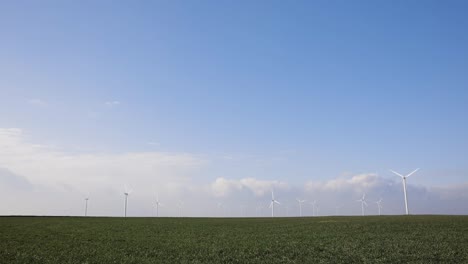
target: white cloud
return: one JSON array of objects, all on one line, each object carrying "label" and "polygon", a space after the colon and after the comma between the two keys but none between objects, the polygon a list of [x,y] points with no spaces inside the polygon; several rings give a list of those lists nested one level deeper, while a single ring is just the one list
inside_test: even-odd
[{"label": "white cloud", "polygon": [[230,194],[234,191],[237,190],[241,190],[243,186],[242,185],[239,181],[235,180],[231,180],[223,178],[217,178],[211,185],[212,190],[214,195],[219,197],[226,196]]},{"label": "white cloud", "polygon": [[393,183],[380,177],[375,173],[363,173],[365,174],[360,174],[349,177],[341,177],[323,182],[319,181],[310,181],[305,184],[305,189],[312,192],[317,191],[343,191],[352,189],[357,192],[364,192],[371,189],[384,185]]},{"label": "white cloud", "polygon": [[214,195],[219,197],[226,196],[237,190],[245,189],[249,190],[256,196],[262,196],[274,189],[284,190],[288,189],[287,183],[278,181],[259,180],[255,178],[245,178],[238,180],[229,179],[221,178],[217,178],[213,184],[211,185]]},{"label": "white cloud", "polygon": [[106,101],[104,104],[109,107],[112,107],[117,106],[121,104],[121,102],[119,101],[113,100],[115,101]]}]

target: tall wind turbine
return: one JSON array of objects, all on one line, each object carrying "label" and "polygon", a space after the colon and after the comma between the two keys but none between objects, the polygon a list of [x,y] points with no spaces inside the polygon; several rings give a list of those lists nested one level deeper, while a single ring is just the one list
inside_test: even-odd
[{"label": "tall wind turbine", "polygon": [[157,196],[156,194],[156,204],[155,202],[156,206],[156,217],[159,217],[159,206],[161,206],[164,204],[160,203],[159,198],[158,194]]},{"label": "tall wind turbine", "polygon": [[365,193],[364,193],[361,199],[360,199],[356,201],[361,202],[362,216],[364,216],[365,215],[364,210],[364,205],[367,206],[368,206],[368,205],[365,200]]},{"label": "tall wind turbine", "polygon": [[316,216],[317,204],[317,202],[319,201],[315,200],[309,204],[313,205],[312,206],[313,212],[313,216]]},{"label": "tall wind turbine", "polygon": [[276,202],[276,204],[280,204],[276,199],[275,201],[274,194],[273,190],[270,192],[272,193],[272,197],[270,205],[271,210],[272,214],[272,217],[274,217],[274,208]]},{"label": "tall wind turbine", "polygon": [[296,199],[299,204],[300,213],[300,217],[302,217],[302,203],[306,202],[306,200],[302,200],[298,198]]},{"label": "tall wind turbine", "polygon": [[401,177],[402,178],[404,193],[405,204],[406,214],[407,216],[409,213],[408,204],[407,195],[406,182],[406,178],[410,176],[419,170],[419,168],[417,169],[405,176],[402,175],[397,172],[390,170],[393,173]]},{"label": "tall wind turbine", "polygon": [[378,207],[379,217],[381,215],[382,203],[382,198],[380,198],[380,200],[376,202],[376,203]]},{"label": "tall wind turbine", "polygon": [[87,215],[88,207],[88,203],[89,197],[86,197],[85,200],[85,218]]},{"label": "tall wind turbine", "polygon": [[129,190],[126,185],[125,187],[125,193],[124,191],[125,199],[124,215],[124,217],[127,217],[127,206],[128,196],[132,191],[132,189]]}]

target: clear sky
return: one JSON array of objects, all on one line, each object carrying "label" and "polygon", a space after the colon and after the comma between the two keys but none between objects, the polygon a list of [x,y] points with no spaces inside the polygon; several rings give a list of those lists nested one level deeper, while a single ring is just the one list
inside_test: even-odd
[{"label": "clear sky", "polygon": [[[172,188],[191,188],[194,197],[210,197],[210,190],[218,197],[227,197],[230,191],[247,189],[263,199],[269,196],[255,189],[283,186],[285,194],[295,188],[303,191],[306,197],[318,185],[339,179],[352,179],[353,175],[373,175],[380,180],[398,180],[387,171],[391,168],[406,173],[420,166],[421,171],[410,179],[415,188],[449,188],[468,185],[468,22],[467,1],[112,1],[1,1],[0,6],[0,121],[0,168],[4,169],[3,185],[8,187],[8,180],[18,176],[32,186],[40,186],[59,196],[64,187],[83,193],[92,190],[105,192],[105,185],[116,185],[107,191],[117,191],[124,182],[133,186],[154,184],[169,196],[175,193]],[[26,197],[22,209],[4,207],[0,213],[30,212]],[[347,186],[355,191],[353,199],[366,187]],[[84,174],[66,177],[82,169]],[[259,181],[245,184],[245,179]],[[468,199],[465,195],[454,200]]]}]

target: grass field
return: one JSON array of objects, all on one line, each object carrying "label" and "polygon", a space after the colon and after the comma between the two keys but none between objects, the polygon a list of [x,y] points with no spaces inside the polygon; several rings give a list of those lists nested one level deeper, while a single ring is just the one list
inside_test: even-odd
[{"label": "grass field", "polygon": [[67,217],[0,217],[0,263],[403,263],[468,263],[468,216],[369,216],[364,217],[270,218],[233,218],[229,219],[191,218],[92,218]]}]

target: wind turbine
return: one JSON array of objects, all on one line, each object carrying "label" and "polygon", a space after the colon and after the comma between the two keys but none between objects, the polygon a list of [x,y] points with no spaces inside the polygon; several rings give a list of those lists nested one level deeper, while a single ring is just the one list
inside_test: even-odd
[{"label": "wind turbine", "polygon": [[302,217],[302,203],[306,202],[306,200],[301,200],[298,198],[296,199],[299,204],[300,213],[300,217]]},{"label": "wind turbine", "polygon": [[272,213],[272,217],[274,217],[274,206],[276,202],[276,204],[280,204],[276,199],[275,201],[274,194],[273,190],[270,192],[272,193],[272,197],[271,202],[269,207],[271,208]]},{"label": "wind turbine", "polygon": [[178,212],[180,218],[181,216],[181,211],[184,205],[185,204],[181,201],[180,201],[177,206],[178,208]]},{"label": "wind turbine", "polygon": [[379,217],[381,215],[382,203],[381,205],[382,201],[382,198],[380,198],[380,200],[376,202],[376,203],[378,207]]},{"label": "wind turbine", "polygon": [[401,177],[402,179],[404,192],[405,206],[406,211],[406,215],[409,215],[408,203],[407,196],[406,182],[406,178],[410,176],[419,170],[419,168],[417,169],[405,176],[402,175],[397,172],[390,170],[393,173]]},{"label": "wind turbine", "polygon": [[125,188],[125,193],[124,191],[125,199],[124,215],[124,217],[127,217],[127,206],[128,196],[132,191],[132,189],[128,189],[126,185],[124,188]]},{"label": "wind turbine", "polygon": [[156,217],[159,217],[159,206],[163,206],[163,205],[161,202],[160,204],[159,197],[160,196],[156,195]]},{"label": "wind turbine", "polygon": [[85,218],[87,215],[88,207],[88,203],[89,197],[87,197],[83,200],[85,200]]},{"label": "wind turbine", "polygon": [[313,209],[313,216],[316,216],[317,202],[319,201],[315,200],[314,201],[310,203],[312,205]]},{"label": "wind turbine", "polygon": [[364,193],[361,199],[360,199],[356,201],[361,202],[362,216],[366,215],[364,213],[364,205],[367,206],[368,206],[368,205],[365,200],[365,193]]}]

